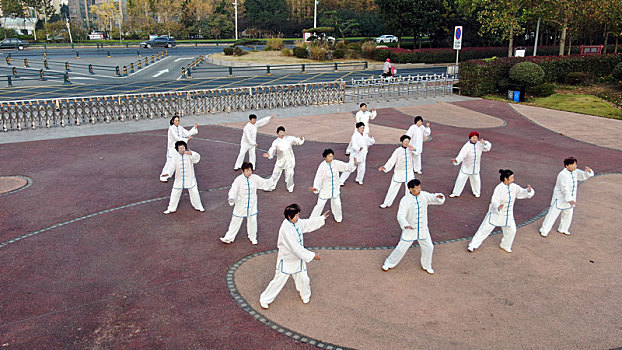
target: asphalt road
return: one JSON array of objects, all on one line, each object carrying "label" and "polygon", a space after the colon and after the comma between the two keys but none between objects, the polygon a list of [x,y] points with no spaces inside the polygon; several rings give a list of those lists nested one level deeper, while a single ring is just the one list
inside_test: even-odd
[{"label": "asphalt road", "polygon": [[[44,69],[44,50],[36,47],[22,51],[7,50],[0,53],[0,80],[5,87],[0,88],[0,101],[6,101],[45,98],[61,98],[117,94],[174,91],[267,85],[318,82],[330,82],[342,79],[347,80],[380,75],[380,70],[355,70],[335,71],[327,66],[325,70],[312,70],[302,73],[300,67],[278,69],[272,68],[268,75],[266,68],[233,68],[233,76],[229,76],[230,72],[228,67],[214,65],[205,62],[192,72],[192,79],[181,77],[181,70],[199,55],[207,55],[223,51],[221,46],[204,46],[200,47],[178,47],[167,50],[169,54],[151,64],[151,55],[162,54],[164,49],[113,48],[61,49],[45,49],[49,69]],[[411,75],[440,74],[445,72],[445,67],[422,67],[409,69],[400,69],[400,75]],[[115,66],[128,66],[128,75],[119,77],[115,72]],[[69,77],[71,84],[63,84],[66,62],[70,66]],[[43,68],[46,80],[42,81],[39,74]],[[6,64],[6,57],[10,54],[11,64]],[[130,63],[134,63],[135,68],[133,72],[129,69]],[[145,58],[149,58],[149,66],[144,66]],[[8,76],[11,77],[12,86],[8,86]],[[89,65],[93,65],[93,72],[89,73]],[[17,76],[12,75],[14,67],[17,71]],[[25,67],[24,59],[28,59],[28,67]],[[143,67],[138,69],[139,59]]]}]

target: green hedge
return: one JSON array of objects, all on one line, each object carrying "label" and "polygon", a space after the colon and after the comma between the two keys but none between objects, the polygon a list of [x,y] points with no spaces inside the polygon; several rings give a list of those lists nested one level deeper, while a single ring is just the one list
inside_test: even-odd
[{"label": "green hedge", "polygon": [[545,82],[564,82],[567,75],[572,72],[584,72],[596,78],[609,76],[616,65],[622,61],[622,54],[609,54],[605,55],[577,56],[579,55],[565,56],[511,57],[501,58],[487,61],[483,60],[471,60],[460,64],[460,71],[461,93],[470,96],[481,96],[502,90],[498,84],[509,78],[509,71],[515,64],[526,61],[538,64],[545,72]]}]

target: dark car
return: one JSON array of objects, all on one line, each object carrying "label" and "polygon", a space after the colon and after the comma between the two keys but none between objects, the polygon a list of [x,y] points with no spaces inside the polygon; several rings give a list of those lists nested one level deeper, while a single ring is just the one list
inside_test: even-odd
[{"label": "dark car", "polygon": [[165,37],[164,36],[145,41],[140,43],[140,47],[146,48],[159,47],[164,47],[169,48],[174,47],[176,46],[176,42],[173,38]]},{"label": "dark car", "polygon": [[24,48],[29,46],[29,43],[15,38],[7,38],[0,41],[0,49],[14,49],[23,50]]}]

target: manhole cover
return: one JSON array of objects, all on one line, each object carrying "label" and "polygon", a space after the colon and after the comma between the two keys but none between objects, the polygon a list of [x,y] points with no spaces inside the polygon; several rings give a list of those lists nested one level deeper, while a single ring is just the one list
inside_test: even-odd
[{"label": "manhole cover", "polygon": [[15,191],[22,188],[28,186],[29,182],[27,178],[19,176],[0,176],[0,194],[3,194]]}]

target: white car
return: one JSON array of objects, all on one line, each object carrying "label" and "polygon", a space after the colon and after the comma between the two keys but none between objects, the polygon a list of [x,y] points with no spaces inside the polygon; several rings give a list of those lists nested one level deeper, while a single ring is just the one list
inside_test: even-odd
[{"label": "white car", "polygon": [[383,35],[375,39],[375,42],[378,43],[387,43],[398,42],[398,38],[396,36],[392,35]]}]

